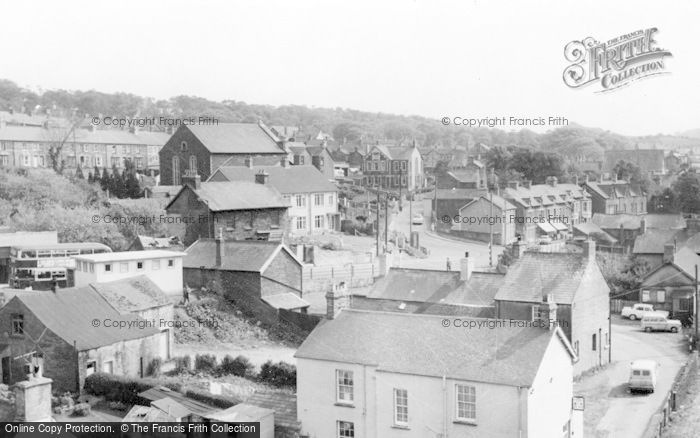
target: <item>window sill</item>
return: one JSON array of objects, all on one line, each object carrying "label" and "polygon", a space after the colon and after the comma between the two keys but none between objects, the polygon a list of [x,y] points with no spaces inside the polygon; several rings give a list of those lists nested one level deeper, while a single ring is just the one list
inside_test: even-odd
[{"label": "window sill", "polygon": [[456,424],[471,426],[477,426],[477,425],[476,421],[462,420],[454,420],[453,423]]},{"label": "window sill", "polygon": [[333,404],[335,405],[334,406],[351,408],[355,408],[355,407],[354,403],[347,403],[341,402],[337,402]]},{"label": "window sill", "polygon": [[405,430],[410,430],[410,428],[408,425],[404,425],[394,424],[390,427],[394,429]]}]

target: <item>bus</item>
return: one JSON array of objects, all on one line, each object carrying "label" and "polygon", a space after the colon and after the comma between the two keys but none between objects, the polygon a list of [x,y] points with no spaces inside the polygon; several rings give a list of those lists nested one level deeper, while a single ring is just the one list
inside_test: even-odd
[{"label": "bus", "polygon": [[71,287],[68,283],[68,271],[75,268],[74,256],[89,254],[107,253],[112,252],[110,248],[104,244],[91,242],[83,243],[64,243],[44,245],[24,245],[11,247],[9,264],[10,270],[9,287],[19,289],[48,290],[52,288],[55,283],[57,287]]}]

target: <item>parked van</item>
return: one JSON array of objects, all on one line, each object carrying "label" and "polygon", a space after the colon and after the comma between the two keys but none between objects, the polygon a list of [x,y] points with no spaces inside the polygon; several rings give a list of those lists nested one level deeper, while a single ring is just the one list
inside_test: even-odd
[{"label": "parked van", "polygon": [[669,319],[665,316],[661,314],[648,314],[643,317],[641,321],[641,329],[647,332],[656,331],[668,331],[676,333],[681,329],[682,323],[678,320]]},{"label": "parked van", "polygon": [[656,385],[659,365],[657,362],[650,360],[636,360],[631,363],[629,381],[629,386],[630,392],[642,391],[647,392],[654,392]]}]

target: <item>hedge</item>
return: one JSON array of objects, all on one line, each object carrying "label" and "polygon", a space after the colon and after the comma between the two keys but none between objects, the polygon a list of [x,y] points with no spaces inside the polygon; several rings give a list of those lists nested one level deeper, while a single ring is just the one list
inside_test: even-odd
[{"label": "hedge", "polygon": [[150,405],[150,401],[142,399],[138,394],[154,387],[163,386],[175,391],[181,390],[181,385],[178,383],[173,383],[163,382],[157,379],[144,379],[98,372],[88,376],[85,380],[84,390],[91,395],[102,396],[109,401],[115,401],[131,405],[137,404]]},{"label": "hedge", "polygon": [[240,355],[235,358],[227,354],[223,359],[217,370],[220,375],[233,375],[243,377],[249,377],[254,376],[254,367],[250,361],[245,357]]},{"label": "hedge", "polygon": [[257,375],[259,380],[277,387],[296,387],[296,366],[281,361],[277,363],[273,363],[272,361],[268,361],[261,366],[260,374]]},{"label": "hedge", "polygon": [[195,355],[195,370],[203,372],[213,372],[217,367],[217,361],[216,356],[208,354],[204,354],[200,355]]},{"label": "hedge", "polygon": [[242,402],[233,398],[219,395],[212,394],[205,392],[194,390],[188,390],[185,392],[185,396],[200,402],[222,409],[226,409]]}]

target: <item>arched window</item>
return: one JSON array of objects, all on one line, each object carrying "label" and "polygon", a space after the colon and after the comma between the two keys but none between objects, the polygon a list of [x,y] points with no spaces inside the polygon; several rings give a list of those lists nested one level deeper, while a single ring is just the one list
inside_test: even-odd
[{"label": "arched window", "polygon": [[180,172],[179,157],[177,156],[173,156],[172,161],[172,184],[175,185],[180,185]]},{"label": "arched window", "polygon": [[198,174],[197,173],[197,158],[194,154],[189,157],[189,170],[192,175]]},{"label": "arched window", "polygon": [[188,148],[187,142],[186,141],[182,141],[181,144],[181,151],[186,151]]}]

